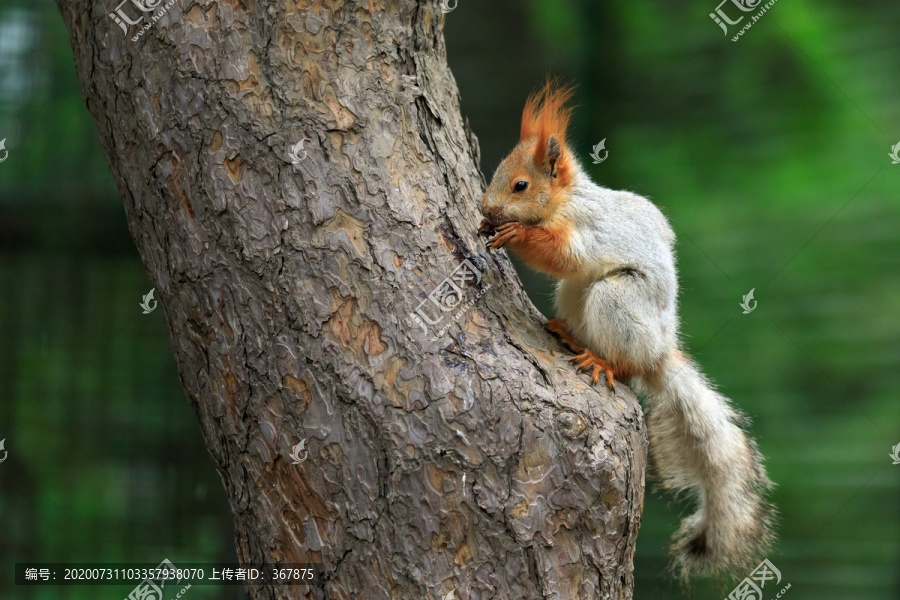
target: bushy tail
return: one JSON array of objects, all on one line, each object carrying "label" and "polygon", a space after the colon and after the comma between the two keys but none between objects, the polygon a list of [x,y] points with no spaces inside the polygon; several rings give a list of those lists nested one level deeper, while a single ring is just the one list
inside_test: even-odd
[{"label": "bushy tail", "polygon": [[699,504],[697,512],[685,519],[675,537],[673,550],[675,567],[683,578],[696,574],[749,573],[771,542],[771,525],[773,510],[764,497],[773,484],[767,477],[756,444],[741,428],[747,419],[731,406],[729,400],[717,393],[690,360],[677,352],[668,358],[661,374],[653,379],[645,378],[634,382],[651,404],[648,420],[651,460],[662,487],[691,495]]}]

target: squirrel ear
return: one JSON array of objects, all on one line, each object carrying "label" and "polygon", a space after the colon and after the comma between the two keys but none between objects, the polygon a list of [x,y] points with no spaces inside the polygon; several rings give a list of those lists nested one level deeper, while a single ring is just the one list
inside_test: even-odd
[{"label": "squirrel ear", "polygon": [[552,178],[557,176],[557,168],[560,157],[561,159],[562,148],[556,135],[551,135],[548,140],[547,145],[547,150],[546,159],[549,166],[549,174]]}]

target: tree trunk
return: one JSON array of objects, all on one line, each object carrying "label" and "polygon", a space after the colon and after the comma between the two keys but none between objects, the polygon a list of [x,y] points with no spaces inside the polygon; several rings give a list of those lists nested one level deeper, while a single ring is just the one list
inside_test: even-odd
[{"label": "tree trunk", "polygon": [[[265,586],[248,590],[252,597],[336,599],[583,599],[632,597],[632,561],[643,498],[646,437],[639,406],[625,385],[612,395],[576,374],[558,343],[542,330],[542,318],[527,299],[505,254],[487,251],[477,235],[483,180],[479,172],[477,142],[461,118],[457,88],[446,61],[438,1],[390,0],[142,0],[157,10],[142,12],[129,0],[117,9],[139,26],[119,25],[97,0],[57,0],[72,39],[78,75],[125,206],[129,227],[164,309],[181,379],[225,486],[235,519],[237,555],[245,563],[321,563],[321,578],[310,588]],[[291,448],[305,439],[309,458],[294,465]]]}]

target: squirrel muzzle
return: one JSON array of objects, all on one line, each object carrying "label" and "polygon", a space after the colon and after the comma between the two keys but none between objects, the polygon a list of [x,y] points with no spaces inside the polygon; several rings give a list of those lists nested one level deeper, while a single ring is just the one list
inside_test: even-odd
[{"label": "squirrel muzzle", "polygon": [[492,227],[496,228],[506,223],[513,221],[513,219],[503,213],[502,209],[498,206],[496,206],[485,209],[483,204],[482,213],[486,222]]}]

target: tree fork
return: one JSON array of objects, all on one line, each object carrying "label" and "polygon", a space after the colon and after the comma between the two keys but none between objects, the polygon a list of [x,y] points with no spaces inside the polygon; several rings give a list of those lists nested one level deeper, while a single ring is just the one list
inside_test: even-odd
[{"label": "tree fork", "polygon": [[[142,13],[131,2],[118,7],[139,24],[125,31],[96,0],[56,0],[71,37],[78,77],[125,207],[129,227],[166,315],[171,344],[184,388],[224,483],[235,520],[237,556],[244,563],[321,563],[321,578],[310,587],[262,586],[248,590],[252,598],[505,600],[631,598],[632,561],[642,505],[647,441],[639,404],[623,384],[614,395],[577,374],[527,298],[509,261],[479,240],[477,207],[484,187],[476,141],[460,115],[458,91],[447,63],[438,0],[271,0],[177,0]],[[305,439],[309,458],[297,466],[290,460],[291,447]],[[421,307],[433,324],[411,317]]]}]

